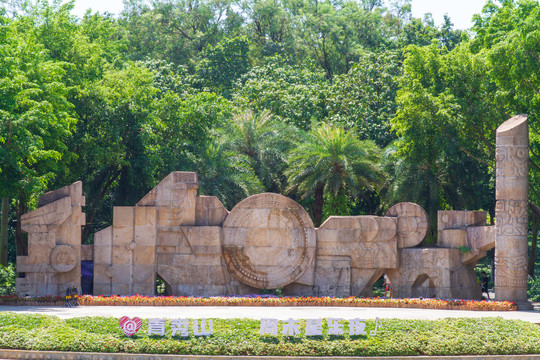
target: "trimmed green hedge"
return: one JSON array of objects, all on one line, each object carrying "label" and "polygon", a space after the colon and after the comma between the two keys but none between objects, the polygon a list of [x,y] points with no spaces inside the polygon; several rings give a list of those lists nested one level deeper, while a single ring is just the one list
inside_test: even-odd
[{"label": "trimmed green hedge", "polygon": [[[272,336],[259,334],[260,321],[244,319],[214,319],[214,334],[209,337],[172,338],[169,320],[167,320],[166,337],[148,336],[147,320],[143,320],[143,325],[140,331],[131,338],[126,337],[119,327],[118,319],[99,317],[76,318],[64,320],[46,315],[4,313],[0,314],[0,348],[13,349],[98,352],[111,352],[218,355],[333,356],[447,355],[522,354],[540,354],[540,326],[528,322],[495,318],[472,319],[468,318],[437,320],[437,321],[382,319],[382,326],[376,336],[349,336],[347,325],[343,326],[346,336],[333,336],[329,335],[308,337],[302,334],[295,336]],[[367,320],[366,332],[374,329],[376,322]],[[323,321],[323,333],[327,334],[326,321]],[[301,321],[300,330],[304,329],[305,322]]]}]

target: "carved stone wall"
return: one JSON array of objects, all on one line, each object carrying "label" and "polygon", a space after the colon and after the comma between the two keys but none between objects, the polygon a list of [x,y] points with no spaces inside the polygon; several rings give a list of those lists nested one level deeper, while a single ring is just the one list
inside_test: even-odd
[{"label": "carved stone wall", "polygon": [[495,287],[497,299],[516,301],[521,308],[527,308],[527,229],[528,137],[526,116],[519,115],[509,120],[497,129],[496,226],[485,226],[486,212],[440,211],[438,215],[438,247],[421,247],[429,225],[426,212],[414,203],[399,203],[390,208],[385,216],[357,216],[331,217],[316,230],[307,213],[299,204],[284,196],[269,193],[254,195],[242,201],[229,213],[215,196],[198,196],[197,174],[188,172],[173,172],[133,207],[114,207],[113,225],[94,234],[94,246],[81,247],[81,227],[84,223],[82,186],[80,182],[46,194],[40,198],[38,209],[22,216],[22,227],[29,235],[28,256],[17,257],[17,271],[25,276],[17,279],[17,293],[31,295],[61,295],[69,285],[80,286],[80,260],[94,259],[94,294],[135,294],[154,295],[157,277],[164,280],[170,294],[201,296],[256,293],[260,289],[283,287],[285,294],[327,296],[371,295],[373,285],[385,272],[393,283],[395,297],[480,298],[480,288],[473,269],[490,248],[496,247]]},{"label": "carved stone wall", "polygon": [[522,308],[531,306],[527,302],[527,254],[528,244],[527,237],[528,215],[527,211],[528,191],[528,126],[527,115],[517,115],[504,123],[497,129],[496,138],[496,238],[495,267],[495,290],[497,299],[515,301]]},{"label": "carved stone wall", "polygon": [[64,295],[68,287],[73,286],[80,288],[81,276],[81,226],[85,224],[85,214],[81,212],[86,200],[82,194],[82,182],[79,182],[45,194],[39,198],[37,209],[22,216],[22,230],[28,233],[28,256],[17,256],[17,272],[24,275],[16,279],[16,287],[18,294],[31,296]]},{"label": "carved stone wall", "polygon": [[[80,285],[80,260],[94,259],[94,294],[133,294],[154,295],[157,276],[164,280],[169,294],[201,296],[256,293],[261,289],[283,288],[286,295],[329,296],[372,295],[373,284],[385,273],[390,276],[397,296],[479,297],[479,287],[472,269],[476,261],[494,244],[494,232],[484,226],[486,215],[480,212],[439,212],[440,249],[418,247],[428,232],[428,216],[421,207],[412,203],[398,203],[389,210],[386,216],[332,216],[317,230],[304,209],[296,202],[279,194],[265,193],[252,196],[239,203],[229,213],[217,198],[197,195],[198,183],[196,173],[172,172],[135,206],[114,207],[113,225],[96,233],[93,246],[80,246],[81,207],[84,203],[81,182],[45,195],[37,210],[24,216],[24,229],[30,233],[29,257],[18,259],[19,270],[27,271],[27,278],[17,280],[18,291],[30,294],[56,294],[69,285]],[[457,250],[461,246],[469,246],[471,251],[468,255]]]},{"label": "carved stone wall", "polygon": [[95,246],[94,271],[94,293],[127,295],[136,293],[151,295],[155,293],[156,276],[160,276],[167,284],[172,294],[208,296],[227,293],[227,287],[232,281],[226,270],[221,251],[222,237],[221,226],[228,213],[217,198],[209,196],[197,196],[198,182],[196,174],[187,172],[172,172],[134,207],[114,207],[113,226],[96,233],[94,239]]}]

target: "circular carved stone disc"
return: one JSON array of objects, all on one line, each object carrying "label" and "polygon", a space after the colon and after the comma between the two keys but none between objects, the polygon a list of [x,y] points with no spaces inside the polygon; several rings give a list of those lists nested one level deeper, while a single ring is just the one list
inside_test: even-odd
[{"label": "circular carved stone disc", "polygon": [[422,207],[414,203],[406,202],[396,204],[389,209],[386,216],[394,217],[398,217],[397,226],[398,247],[403,248],[413,247],[421,243],[427,233],[429,225],[428,220],[428,215]]},{"label": "circular carved stone disc", "polygon": [[61,245],[54,247],[50,254],[50,264],[56,271],[61,272],[67,272],[71,270],[76,266],[78,259],[77,255],[75,251],[71,246],[65,245]]},{"label": "circular carved stone disc", "polygon": [[223,224],[224,238],[223,252],[225,261],[230,272],[240,281],[255,288],[266,289],[278,288],[293,282],[301,276],[314,262],[316,239],[315,231],[312,221],[307,213],[298,203],[282,195],[271,193],[264,193],[252,196],[244,200],[235,206]]}]

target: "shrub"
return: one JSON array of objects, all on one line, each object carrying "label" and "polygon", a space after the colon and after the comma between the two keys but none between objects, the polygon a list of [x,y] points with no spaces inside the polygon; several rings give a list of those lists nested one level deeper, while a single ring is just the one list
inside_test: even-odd
[{"label": "shrub", "polygon": [[457,356],[472,355],[540,354],[540,329],[538,325],[523,321],[498,318],[473,318],[442,319],[437,321],[383,319],[377,335],[368,335],[375,326],[375,320],[366,320],[366,335],[348,336],[348,322],[343,323],[344,335],[328,335],[328,328],[323,321],[323,336],[305,336],[305,320],[300,320],[300,334],[293,336],[282,335],[279,327],[277,336],[259,334],[260,321],[248,319],[214,319],[213,335],[206,337],[193,337],[193,320],[190,320],[190,336],[186,338],[171,337],[170,320],[166,320],[166,333],[164,337],[148,335],[148,320],[143,320],[142,329],[130,338],[126,337],[119,328],[118,319],[101,317],[74,318],[64,320],[46,315],[0,313],[0,349],[21,349],[121,353],[144,353],[190,355],[269,356],[362,356],[449,355]]},{"label": "shrub", "polygon": [[15,268],[14,264],[10,264],[6,267],[0,265],[0,295],[10,295],[15,293],[15,283],[16,275]]},{"label": "shrub", "polygon": [[540,302],[540,277],[535,277],[537,278],[530,278],[528,282],[528,296],[531,301],[536,302]]}]

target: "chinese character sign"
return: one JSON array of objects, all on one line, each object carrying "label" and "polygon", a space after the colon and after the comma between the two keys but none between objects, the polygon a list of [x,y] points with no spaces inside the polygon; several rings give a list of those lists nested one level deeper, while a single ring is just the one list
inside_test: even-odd
[{"label": "chinese character sign", "polygon": [[[281,322],[276,319],[262,318],[260,324],[259,335],[267,335],[278,336],[278,324],[281,323],[281,334],[288,336],[301,335],[301,324],[300,320],[290,318]],[[125,316],[119,319],[119,325],[126,336],[131,337],[142,327],[142,321],[139,317],[129,318]],[[194,336],[211,336],[213,333],[213,319],[194,319],[192,332]],[[189,319],[171,319],[170,324],[171,336],[189,337]],[[161,319],[152,318],[148,320],[148,336],[165,336],[166,332],[166,319]],[[323,319],[306,319],[305,324],[305,336],[323,336]],[[340,318],[329,318],[326,321],[328,335],[344,335],[344,330],[345,320]],[[367,335],[365,320],[356,318],[348,321],[349,335],[354,336],[363,335]],[[376,317],[375,329],[370,331],[369,335],[373,336],[377,335],[378,328],[382,326],[380,319]]]}]

